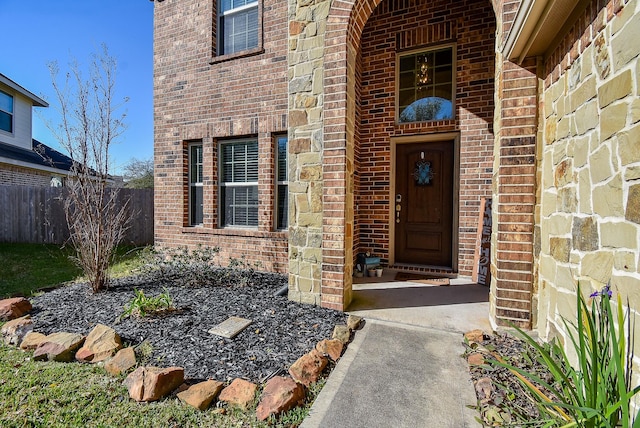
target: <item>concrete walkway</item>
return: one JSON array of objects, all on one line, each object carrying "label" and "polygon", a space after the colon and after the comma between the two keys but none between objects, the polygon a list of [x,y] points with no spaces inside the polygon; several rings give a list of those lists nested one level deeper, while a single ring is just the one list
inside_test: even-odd
[{"label": "concrete walkway", "polygon": [[362,427],[409,427],[475,427],[480,426],[475,420],[476,412],[465,406],[476,404],[475,394],[462,353],[462,332],[477,328],[491,331],[488,319],[488,288],[476,285],[464,280],[453,280],[451,286],[433,286],[411,282],[394,282],[395,272],[387,272],[382,279],[364,278],[354,285],[354,300],[348,312],[365,318],[365,326],[356,333],[354,339],[337,365],[301,427],[305,428]]}]

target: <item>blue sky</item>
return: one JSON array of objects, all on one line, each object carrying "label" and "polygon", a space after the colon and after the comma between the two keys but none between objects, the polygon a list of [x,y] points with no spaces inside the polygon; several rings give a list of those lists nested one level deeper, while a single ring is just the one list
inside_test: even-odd
[{"label": "blue sky", "polygon": [[[112,172],[118,173],[120,167],[132,158],[147,159],[153,156],[153,3],[148,0],[0,0],[0,20],[2,28],[3,42],[0,52],[0,72],[35,94],[52,103],[54,95],[47,63],[57,60],[61,73],[65,71],[71,58],[75,58],[82,66],[89,65],[91,53],[100,52],[102,43],[107,45],[110,53],[118,62],[116,83],[118,98],[130,97],[126,105],[127,117],[127,129],[111,152],[113,161]],[[33,126],[33,137],[57,149],[61,149],[38,115],[34,113]],[[49,120],[56,124],[58,118],[53,108],[37,108]]]}]

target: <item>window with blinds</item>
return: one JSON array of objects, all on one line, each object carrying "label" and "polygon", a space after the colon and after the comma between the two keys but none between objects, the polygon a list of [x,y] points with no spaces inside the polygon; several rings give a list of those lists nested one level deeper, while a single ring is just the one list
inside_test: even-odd
[{"label": "window with blinds", "polygon": [[276,139],[276,146],[277,150],[276,157],[276,228],[281,230],[288,228],[288,178],[287,155],[287,150],[288,140],[287,136],[278,136]]},{"label": "window with blinds", "polygon": [[219,2],[218,25],[219,30],[218,45],[218,55],[226,55],[258,47],[259,14],[258,9],[258,1],[246,0],[222,0]]},{"label": "window with blinds", "polygon": [[257,140],[248,140],[220,144],[220,168],[221,226],[239,226],[258,227],[258,144]]},{"label": "window with blinds", "polygon": [[203,148],[202,144],[189,144],[189,224],[192,226],[201,225],[203,222]]}]

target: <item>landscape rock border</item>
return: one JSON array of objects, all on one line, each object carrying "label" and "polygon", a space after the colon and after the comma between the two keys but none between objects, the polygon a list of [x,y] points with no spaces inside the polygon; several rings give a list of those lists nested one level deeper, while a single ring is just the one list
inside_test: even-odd
[{"label": "landscape rock border", "polygon": [[[122,348],[122,341],[111,327],[98,323],[87,337],[76,333],[56,332],[47,335],[34,331],[30,317],[31,303],[25,298],[0,299],[0,308],[4,308],[2,320],[9,320],[0,331],[6,344],[14,346],[24,351],[33,351],[34,360],[47,361],[78,361],[82,363],[101,363],[109,375],[118,376],[134,368],[137,364],[133,348]],[[128,375],[123,383],[127,388],[131,399],[140,402],[156,401],[173,394],[181,401],[200,410],[206,410],[217,401],[225,402],[229,405],[247,408],[254,399],[259,386],[240,378],[235,379],[225,388],[224,383],[211,379],[188,386],[184,377],[184,369],[180,367],[163,368],[150,366],[140,366]],[[329,361],[337,362],[350,342],[355,330],[359,329],[363,321],[361,317],[349,315],[346,325],[336,325],[331,339],[323,339],[309,352],[301,357],[289,367],[289,376],[275,376],[265,381],[256,409],[256,417],[262,421],[303,404],[306,394],[306,388],[321,378]]]}]

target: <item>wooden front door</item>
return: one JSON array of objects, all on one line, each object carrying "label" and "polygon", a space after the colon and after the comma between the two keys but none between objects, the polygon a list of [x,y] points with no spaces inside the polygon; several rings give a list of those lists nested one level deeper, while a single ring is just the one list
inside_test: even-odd
[{"label": "wooden front door", "polygon": [[395,226],[395,262],[400,263],[452,267],[453,210],[454,142],[450,140],[419,143],[396,144],[396,160],[395,171],[396,177],[394,222]]}]

